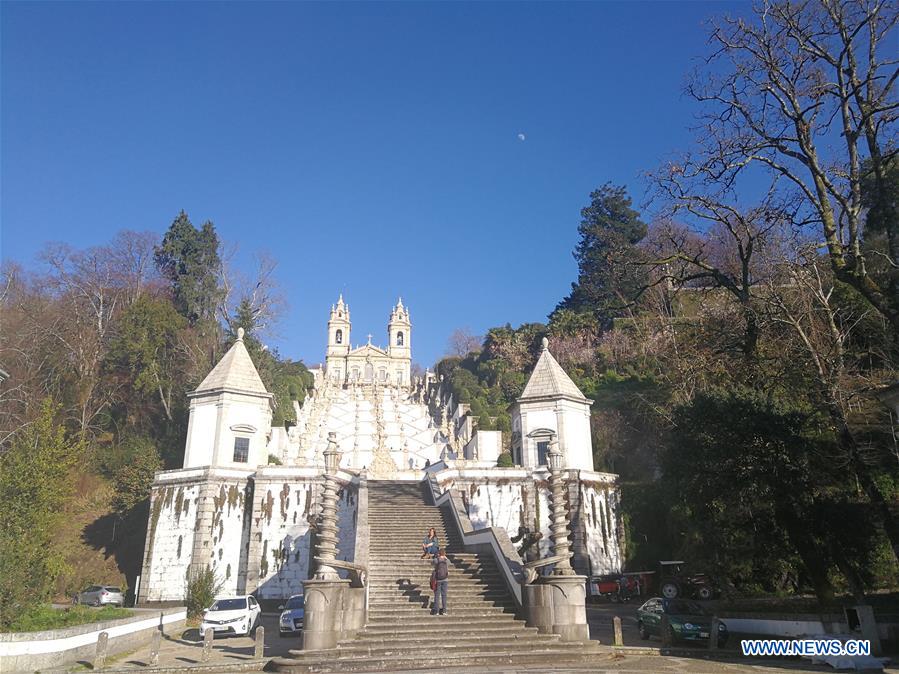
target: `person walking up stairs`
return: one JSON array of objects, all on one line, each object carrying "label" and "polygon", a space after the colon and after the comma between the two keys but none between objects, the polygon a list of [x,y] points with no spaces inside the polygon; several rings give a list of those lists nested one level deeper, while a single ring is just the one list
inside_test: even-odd
[{"label": "person walking up stairs", "polygon": [[[427,504],[424,484],[399,481],[369,481],[369,608],[367,625],[350,639],[340,642],[337,648],[324,651],[291,650],[291,658],[275,658],[271,665],[278,672],[371,672],[460,667],[541,665],[549,667],[596,662],[603,656],[596,643],[562,643],[557,635],[540,634],[515,617],[516,603],[491,555],[465,552],[459,532],[439,508]],[[448,576],[452,577],[453,612],[443,615],[432,615],[430,581],[434,562],[421,559],[421,532],[434,527],[446,559]]]}]

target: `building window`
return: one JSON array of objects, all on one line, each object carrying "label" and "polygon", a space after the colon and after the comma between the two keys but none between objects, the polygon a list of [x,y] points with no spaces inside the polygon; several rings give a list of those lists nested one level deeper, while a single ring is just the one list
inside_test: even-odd
[{"label": "building window", "polygon": [[335,339],[335,343],[338,344],[342,344],[343,338],[343,334],[341,329],[336,330]]},{"label": "building window", "polygon": [[382,382],[385,382],[387,379],[387,372],[385,368],[381,368],[379,371],[379,377]]},{"label": "building window", "polygon": [[537,452],[538,456],[537,465],[540,466],[548,465],[547,459],[547,455],[549,450],[550,442],[548,441],[537,441]]},{"label": "building window", "polygon": [[244,463],[248,463],[249,443],[249,438],[243,437],[236,437],[234,444],[233,462]]},{"label": "building window", "polygon": [[403,346],[404,344],[404,333],[401,331],[397,333],[397,341],[396,339],[397,346]]},{"label": "building window", "polygon": [[396,371],[396,380],[397,384],[402,385],[404,384],[403,379],[403,371],[404,370],[400,369]]}]

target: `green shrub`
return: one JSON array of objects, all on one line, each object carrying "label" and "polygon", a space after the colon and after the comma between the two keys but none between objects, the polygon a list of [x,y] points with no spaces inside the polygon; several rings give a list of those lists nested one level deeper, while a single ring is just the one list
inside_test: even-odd
[{"label": "green shrub", "polygon": [[510,467],[514,466],[511,453],[503,451],[499,456],[497,460],[497,467]]},{"label": "green shrub", "polygon": [[280,458],[273,454],[269,454],[268,457],[268,464],[271,465],[282,465],[282,460],[281,462]]},{"label": "green shrub", "polygon": [[188,617],[193,618],[197,617],[212,604],[216,596],[221,590],[223,583],[216,576],[213,570],[208,567],[188,575],[186,604]]}]

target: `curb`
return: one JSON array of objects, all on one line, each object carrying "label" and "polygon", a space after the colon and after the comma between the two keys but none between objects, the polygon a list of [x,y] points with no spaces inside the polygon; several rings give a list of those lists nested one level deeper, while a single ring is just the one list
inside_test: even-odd
[{"label": "curb", "polygon": [[133,674],[137,672],[151,672],[155,674],[166,674],[232,672],[239,672],[262,671],[268,663],[269,659],[261,660],[231,661],[178,666],[154,666],[136,667],[124,669],[117,669],[113,666],[97,670],[86,670],[102,672],[106,674]]}]

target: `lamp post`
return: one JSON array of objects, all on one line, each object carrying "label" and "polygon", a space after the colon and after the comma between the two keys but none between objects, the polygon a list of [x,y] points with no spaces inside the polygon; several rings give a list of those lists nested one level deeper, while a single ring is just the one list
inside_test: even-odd
[{"label": "lamp post", "polygon": [[562,475],[562,460],[563,456],[560,450],[558,441],[552,440],[547,455],[547,460],[550,472],[550,489],[552,504],[551,538],[555,555],[561,558],[555,565],[551,575],[558,576],[569,576],[576,575],[570,564],[569,519],[564,497],[564,479]]},{"label": "lamp post", "polygon": [[340,456],[336,440],[336,432],[328,432],[328,443],[323,455],[325,464],[324,485],[322,500],[322,511],[320,529],[318,535],[317,556],[319,562],[314,578],[321,580],[333,580],[339,578],[337,571],[329,562],[336,560],[337,554],[337,485],[336,474],[339,466]]}]

